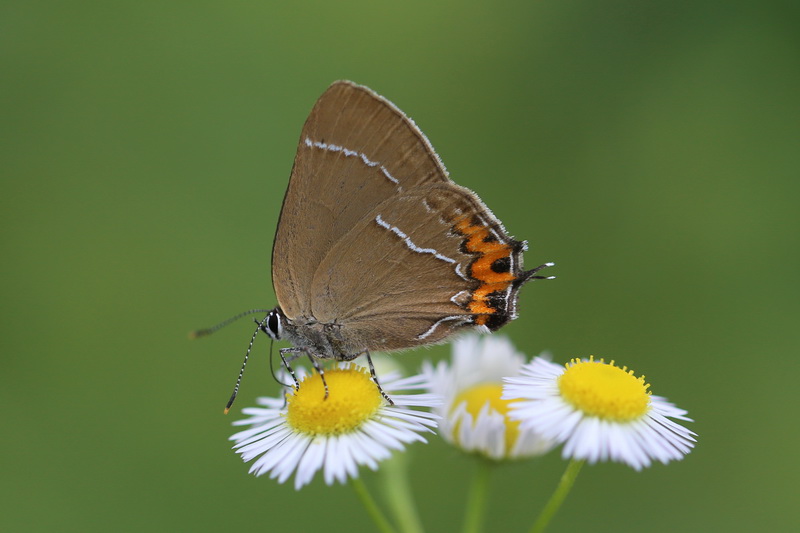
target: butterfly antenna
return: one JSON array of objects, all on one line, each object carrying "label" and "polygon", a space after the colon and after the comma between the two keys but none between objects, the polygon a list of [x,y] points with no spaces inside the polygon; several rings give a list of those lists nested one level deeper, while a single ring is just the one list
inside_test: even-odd
[{"label": "butterfly antenna", "polygon": [[248,348],[244,357],[244,360],[237,378],[235,386],[231,396],[224,410],[224,414],[228,414],[228,413],[238,394],[244,371],[254,344],[254,340],[259,332],[264,326],[269,317],[269,315],[260,322],[256,321],[258,325],[251,338]]},{"label": "butterfly antenna", "polygon": [[257,313],[269,313],[271,310],[257,309],[251,309],[223,321],[211,327],[196,330],[189,333],[189,338],[193,339],[196,338],[207,336],[237,320],[246,316]]},{"label": "butterfly antenna", "polygon": [[265,322],[263,321],[259,322],[258,320],[254,319],[254,323],[259,327],[259,329],[270,336],[270,355],[269,360],[270,372],[272,377],[274,381],[285,387],[291,386],[290,385],[282,382],[277,375],[274,366],[273,350],[274,344],[274,340],[270,334],[266,330]]}]

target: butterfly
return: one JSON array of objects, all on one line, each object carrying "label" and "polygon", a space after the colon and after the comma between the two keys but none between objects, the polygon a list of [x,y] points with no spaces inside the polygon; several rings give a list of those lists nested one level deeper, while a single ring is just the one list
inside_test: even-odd
[{"label": "butterfly", "polygon": [[[371,365],[370,351],[388,352],[443,342],[463,330],[495,331],[516,317],[519,289],[530,280],[551,278],[536,274],[552,262],[525,271],[522,258],[527,244],[510,237],[501,223],[474,192],[453,182],[430,142],[414,122],[393,104],[366,87],[347,81],[336,81],[318,99],[304,125],[276,231],[272,253],[272,281],[278,304],[259,324],[259,328],[275,340],[288,340],[292,347],[279,350],[286,367],[296,356],[307,355],[320,373],[319,360],[350,361],[363,354]],[[238,391],[241,372],[230,404]]]}]

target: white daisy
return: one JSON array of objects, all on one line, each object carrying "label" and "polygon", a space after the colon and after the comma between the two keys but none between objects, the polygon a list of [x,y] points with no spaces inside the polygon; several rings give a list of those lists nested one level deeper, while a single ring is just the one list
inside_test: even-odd
[{"label": "white daisy", "polygon": [[448,442],[468,452],[477,453],[494,460],[511,459],[543,454],[552,448],[553,444],[541,438],[534,430],[520,429],[519,423],[508,418],[509,401],[501,399],[504,376],[516,376],[524,364],[524,356],[518,353],[506,337],[467,335],[459,338],[453,344],[452,365],[442,361],[435,367],[426,362],[423,372],[428,375],[431,383],[431,392],[443,398],[443,404],[433,411],[441,417],[439,432]]},{"label": "white daisy", "polygon": [[258,398],[257,403],[263,407],[250,407],[242,411],[251,417],[233,424],[252,426],[232,436],[234,447],[246,463],[256,458],[249,471],[257,475],[268,474],[282,484],[295,472],[294,487],[298,489],[310,482],[317,470],[323,470],[325,482],[330,485],[335,481],[343,482],[358,475],[358,467],[364,464],[375,471],[379,462],[390,457],[393,450],[400,450],[413,441],[426,441],[419,433],[435,427],[434,415],[410,407],[431,407],[438,402],[431,394],[400,394],[400,391],[427,389],[428,385],[424,376],[420,375],[401,379],[399,372],[381,376],[381,386],[394,402],[392,407],[384,400],[367,371],[355,365],[344,364],[324,372],[329,392],[327,399],[319,374],[307,374],[298,368],[299,390],[290,389],[285,398]]},{"label": "white daisy", "polygon": [[582,360],[574,359],[564,367],[536,357],[532,362],[524,367],[519,378],[507,378],[503,398],[516,401],[511,408],[510,417],[521,422],[521,427],[537,431],[546,437],[564,444],[562,456],[566,458],[584,459],[591,463],[608,460],[626,463],[638,471],[650,465],[653,459],[667,464],[670,460],[679,460],[693,448],[696,434],[671,420],[691,421],[686,411],[678,408],[664,398],[650,394],[644,377],[635,377],[632,371],[601,360]]}]

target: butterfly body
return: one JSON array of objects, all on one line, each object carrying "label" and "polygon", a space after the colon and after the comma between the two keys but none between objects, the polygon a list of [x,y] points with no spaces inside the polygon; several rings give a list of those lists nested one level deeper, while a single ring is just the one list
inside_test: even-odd
[{"label": "butterfly body", "polygon": [[521,256],[527,245],[508,236],[502,224],[473,192],[453,182],[424,134],[398,108],[369,89],[345,80],[335,83],[319,98],[304,126],[275,237],[272,270],[273,284],[279,304],[265,321],[265,329],[272,337],[286,339],[294,346],[286,352],[305,353],[316,359],[350,360],[365,352],[399,350],[442,342],[462,330],[494,331],[516,317],[518,291],[526,281],[543,278],[534,274],[549,263],[525,272]]}]

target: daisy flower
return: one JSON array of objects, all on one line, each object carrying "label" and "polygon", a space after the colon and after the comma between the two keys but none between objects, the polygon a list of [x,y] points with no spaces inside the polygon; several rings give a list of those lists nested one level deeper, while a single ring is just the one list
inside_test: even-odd
[{"label": "daisy flower", "polygon": [[293,388],[284,397],[261,397],[256,401],[260,406],[242,410],[249,418],[233,423],[251,427],[232,436],[236,450],[246,463],[255,459],[249,470],[256,475],[268,474],[282,484],[294,473],[294,487],[299,489],[310,482],[317,471],[322,470],[325,482],[330,486],[335,480],[341,483],[358,476],[358,467],[364,464],[375,471],[379,462],[390,457],[392,452],[401,450],[412,441],[426,441],[419,433],[435,428],[435,416],[411,407],[431,407],[436,404],[436,398],[429,394],[400,394],[401,391],[412,391],[428,388],[424,375],[402,378],[398,372],[381,376],[381,386],[394,402],[392,407],[384,400],[367,370],[352,364],[342,364],[324,373],[330,394],[325,398],[323,383],[318,373],[308,374],[299,368],[297,373],[300,384],[298,391]]},{"label": "daisy flower", "polygon": [[459,338],[453,344],[452,364],[442,361],[435,367],[426,362],[423,373],[429,376],[431,392],[443,398],[442,405],[433,411],[441,417],[439,432],[446,441],[465,451],[478,454],[494,460],[513,459],[542,454],[552,448],[553,444],[549,441],[542,439],[536,431],[526,428],[521,428],[519,423],[508,418],[510,401],[501,399],[504,376],[516,376],[524,364],[525,357],[515,349],[507,337],[467,335]]},{"label": "daisy flower", "polygon": [[562,456],[592,463],[608,460],[625,463],[637,470],[649,466],[653,460],[667,463],[672,460],[679,460],[693,448],[696,434],[670,419],[691,421],[686,412],[661,397],[650,394],[644,377],[635,377],[633,371],[602,360],[573,360],[563,366],[552,363],[541,358],[536,358],[524,367],[520,377],[507,378],[503,398],[512,401],[510,417],[520,422],[520,427],[533,430],[564,445]]}]

